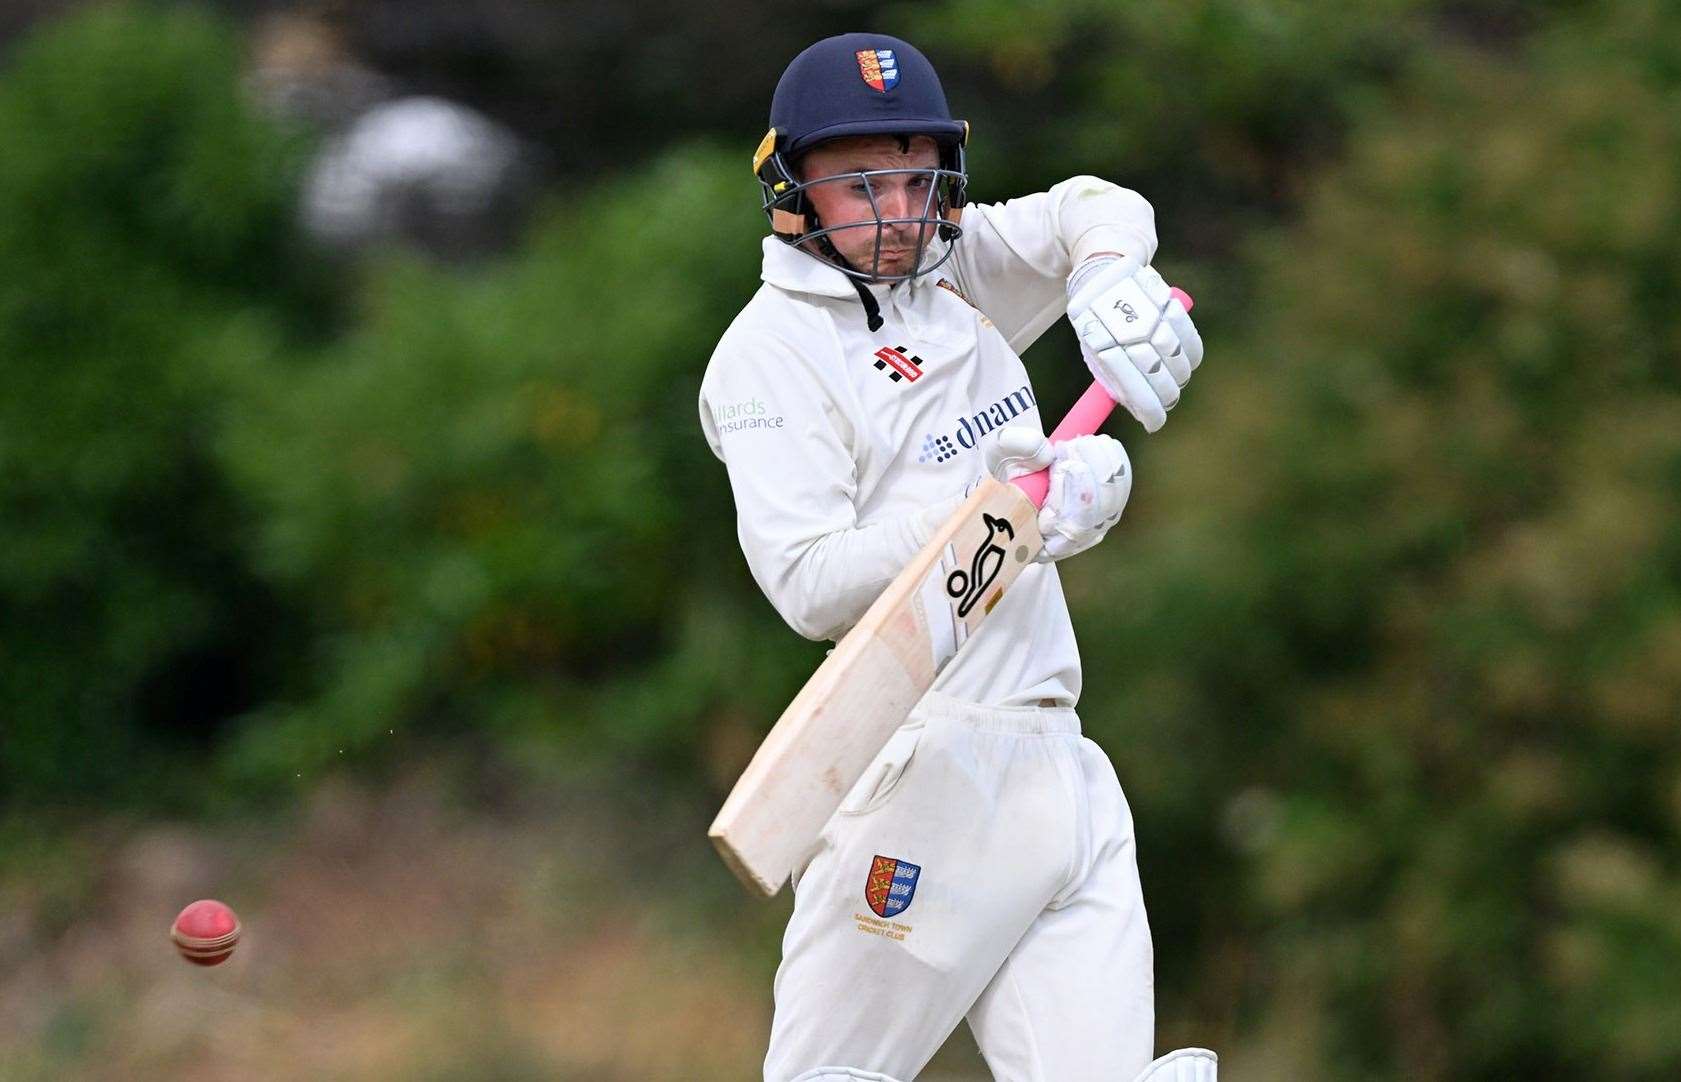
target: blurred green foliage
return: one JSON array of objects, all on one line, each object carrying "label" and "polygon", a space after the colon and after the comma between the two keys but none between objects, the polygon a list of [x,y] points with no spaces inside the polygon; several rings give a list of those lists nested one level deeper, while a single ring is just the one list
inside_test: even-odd
[{"label": "blurred green foliage", "polygon": [[211,447],[225,398],[220,359],[240,352],[267,356],[293,323],[326,315],[313,270],[297,257],[290,221],[296,142],[248,116],[238,93],[238,49],[230,29],[191,11],[110,7],[48,29],[15,49],[0,85],[0,342],[6,394],[0,400],[0,698],[0,797],[45,802],[127,791],[151,746],[137,738],[142,728],[200,744],[261,678],[264,599],[239,545],[240,516]]},{"label": "blurred green foliage", "polygon": [[[720,686],[739,681],[753,639],[774,630],[733,546],[727,484],[694,444],[699,377],[714,339],[755,284],[753,263],[737,256],[762,223],[739,159],[694,147],[675,150],[640,175],[603,184],[589,196],[545,215],[521,250],[493,266],[445,270],[396,255],[367,266],[357,294],[358,329],[298,372],[258,368],[224,437],[224,462],[261,515],[260,568],[278,590],[307,604],[315,619],[306,696],[265,709],[246,726],[232,765],[246,781],[307,775],[341,752],[354,755],[415,724],[449,732],[464,726],[559,743],[569,756],[605,749],[685,757]],[[730,692],[763,711],[786,687],[787,677],[767,689]]]},{"label": "blurred green foliage", "polygon": [[1653,6],[1623,3],[1559,20],[1512,57],[1448,48],[1417,59],[1382,114],[1368,117],[1304,201],[1298,221],[1254,236],[1247,328],[1226,341],[1228,362],[1187,408],[1188,420],[1138,486],[1148,509],[1115,576],[1076,579],[1087,655],[1128,659],[1088,686],[1086,720],[1105,733],[1135,800],[1156,811],[1159,853],[1206,852],[1210,867],[1190,878],[1177,863],[1151,879],[1153,912],[1209,944],[1199,975],[1232,968],[1212,1012],[1318,1018],[1311,1030],[1280,1027],[1267,1054],[1311,1076],[1432,1078],[1668,1078],[1681,1066],[1681,867],[1681,740],[1681,415],[1676,358],[1681,197],[1678,16]]},{"label": "blurred green foliage", "polygon": [[[929,44],[959,111],[977,117],[976,189],[990,199],[1090,170],[1136,186],[1158,205],[1167,273],[1196,292],[1210,360],[1162,436],[1128,436],[1141,476],[1124,532],[1063,571],[1087,663],[1085,726],[1112,754],[1134,807],[1161,973],[1163,1043],[1219,1046],[1239,1078],[1665,1078],[1681,1070],[1681,365],[1681,15],[1665,4],[1146,4],[950,2],[890,9],[892,27]],[[821,654],[781,626],[741,566],[727,485],[699,437],[694,394],[711,345],[754,287],[761,222],[744,160],[762,117],[729,153],[681,141],[546,208],[519,249],[480,266],[442,268],[398,251],[325,271],[295,250],[288,218],[298,143],[240,106],[236,39],[226,27],[174,9],[111,7],[44,30],[12,55],[0,83],[0,351],[9,393],[0,409],[0,794],[15,807],[111,798],[186,731],[217,736],[202,789],[244,797],[309,783],[339,760],[389,761],[403,737],[485,733],[513,758],[629,765],[711,801]],[[1048,403],[1081,380],[1059,329],[1031,357]]]}]

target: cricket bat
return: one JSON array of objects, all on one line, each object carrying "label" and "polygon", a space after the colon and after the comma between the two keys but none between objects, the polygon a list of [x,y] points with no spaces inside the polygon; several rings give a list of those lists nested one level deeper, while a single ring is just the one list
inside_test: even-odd
[{"label": "cricket bat", "polygon": [[[1036,520],[1049,488],[1048,470],[1001,482],[988,477],[897,576],[823,662],[781,715],[736,783],[708,831],[723,860],[748,888],[766,897],[775,896],[848,793],[935,680],[1044,545]],[[1056,442],[1096,432],[1117,403],[1094,381],[1048,438]],[[1188,311],[1193,303],[1187,294],[1173,290]]]}]

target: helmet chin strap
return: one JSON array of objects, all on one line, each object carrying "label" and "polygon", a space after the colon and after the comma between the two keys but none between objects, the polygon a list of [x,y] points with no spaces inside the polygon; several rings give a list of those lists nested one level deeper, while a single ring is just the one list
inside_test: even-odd
[{"label": "helmet chin strap", "polygon": [[[831,261],[852,269],[862,275],[863,272],[842,255],[832,242],[831,237],[825,234],[816,238],[815,243],[819,251]],[[810,217],[814,223],[819,222],[814,212]]]},{"label": "helmet chin strap", "polygon": [[[848,280],[854,285],[865,311],[868,328],[872,333],[881,329],[884,324],[879,305],[874,296],[861,278],[848,275]],[[834,263],[851,268],[859,274],[864,273],[842,255],[832,242],[829,235],[825,234],[816,238],[815,243],[819,250]],[[813,210],[810,214],[810,220],[815,227],[821,228],[821,221]]]},{"label": "helmet chin strap", "polygon": [[[850,269],[859,274],[866,273],[843,255],[833,243],[830,235],[824,234],[815,238],[814,242],[819,251],[831,262]],[[817,232],[825,228],[814,207],[807,212],[810,225],[808,232]]]},{"label": "helmet chin strap", "polygon": [[872,332],[880,330],[883,325],[884,321],[880,313],[879,305],[873,295],[863,281],[849,276],[848,280],[851,281],[859,295],[862,304],[865,310],[868,329]]}]

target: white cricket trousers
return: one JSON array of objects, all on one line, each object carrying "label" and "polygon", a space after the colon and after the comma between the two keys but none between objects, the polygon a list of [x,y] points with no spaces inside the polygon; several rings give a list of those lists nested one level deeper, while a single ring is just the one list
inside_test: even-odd
[{"label": "white cricket trousers", "polygon": [[1125,1082],[1153,1058],[1153,952],[1137,873],[1133,821],[1112,766],[1101,749],[1081,736],[1077,714],[1070,708],[990,708],[929,695],[890,741],[826,827],[806,866],[794,869],[795,902],[775,983],[775,1012],[765,1070],[766,1082],[785,1082],[820,1068],[873,1072],[910,1082],[965,1016],[990,1069],[1000,1082]]}]

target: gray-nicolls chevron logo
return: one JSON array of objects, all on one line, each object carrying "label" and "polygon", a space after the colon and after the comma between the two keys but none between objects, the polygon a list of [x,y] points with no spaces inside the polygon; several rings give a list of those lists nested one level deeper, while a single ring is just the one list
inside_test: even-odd
[{"label": "gray-nicolls chevron logo", "polygon": [[876,351],[873,366],[876,370],[886,372],[892,382],[914,382],[921,377],[924,362],[922,358],[910,354],[905,346],[884,347]]}]

